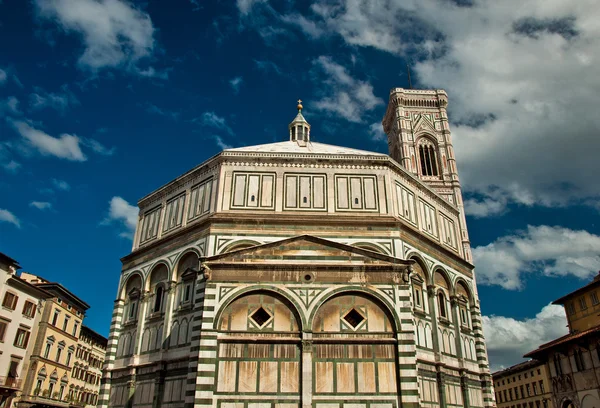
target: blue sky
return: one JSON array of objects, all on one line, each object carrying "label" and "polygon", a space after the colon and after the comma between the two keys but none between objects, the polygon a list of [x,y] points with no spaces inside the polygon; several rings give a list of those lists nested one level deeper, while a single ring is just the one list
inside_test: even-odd
[{"label": "blue sky", "polygon": [[315,141],[383,152],[388,150],[380,124],[391,87],[408,87],[406,65],[410,63],[414,87],[447,89],[456,154],[465,197],[492,368],[517,363],[524,352],[566,332],[562,309],[548,303],[588,281],[600,268],[600,188],[597,159],[600,143],[597,109],[600,81],[594,69],[599,63],[600,29],[592,0],[568,4],[561,0],[507,0],[499,3],[480,0],[329,0],[322,2],[246,0],[216,2],[187,0],[132,2],[121,0],[0,0],[0,251],[18,260],[25,270],[61,282],[91,305],[85,322],[106,336],[120,270],[119,258],[130,252],[136,200],[224,148],[286,140],[297,98],[302,98]]}]

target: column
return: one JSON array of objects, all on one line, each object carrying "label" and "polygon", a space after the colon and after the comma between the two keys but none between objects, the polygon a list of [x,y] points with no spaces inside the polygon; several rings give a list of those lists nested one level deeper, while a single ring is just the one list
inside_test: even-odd
[{"label": "column", "polygon": [[166,349],[168,345],[167,341],[170,335],[173,312],[176,306],[177,286],[178,286],[176,281],[169,281],[167,289],[167,299],[165,309],[165,316],[163,325],[162,344],[160,348],[161,350]]},{"label": "column", "polygon": [[460,370],[461,382],[461,388],[463,396],[463,404],[465,408],[467,408],[471,406],[470,402],[469,391],[469,379],[466,373],[466,370],[462,369]]},{"label": "column", "polygon": [[400,270],[400,276],[397,287],[397,297],[398,301],[395,305],[401,325],[396,335],[397,340],[398,362],[398,372],[399,406],[406,408],[418,408],[420,400],[418,382],[417,369],[415,332],[410,274],[412,273],[412,266]]},{"label": "column", "polygon": [[136,337],[134,341],[135,346],[133,352],[134,356],[139,354],[141,349],[141,343],[143,339],[143,333],[145,328],[145,324],[147,313],[147,309],[148,303],[151,298],[151,292],[144,292],[140,297],[139,302],[140,304],[138,308],[137,325]]},{"label": "column", "polygon": [[209,286],[210,272],[206,267],[201,267],[202,272],[198,276],[195,287],[194,304],[194,316],[192,322],[192,332],[190,350],[189,371],[187,379],[186,390],[185,408],[212,407],[212,399],[215,382],[217,342],[216,337],[216,332],[213,328],[214,311],[216,298],[216,287],[212,282]]},{"label": "column", "polygon": [[464,364],[463,360],[464,358],[462,350],[462,340],[460,328],[461,324],[459,306],[459,298],[454,295],[450,297],[450,301],[452,310],[452,315],[454,320],[455,338],[455,343],[456,353],[459,360],[459,364],[461,377],[461,389],[463,397],[463,404],[466,408],[470,406],[469,400],[468,379],[463,368]]},{"label": "column", "polygon": [[[111,384],[111,371],[114,366],[114,362],[116,355],[122,320],[123,320],[124,308],[124,300],[118,299],[114,302],[113,315],[112,313],[110,332],[105,357],[105,362],[102,373],[102,379],[100,385],[98,408],[108,408]],[[75,359],[75,355],[71,358]]]},{"label": "column", "polygon": [[480,370],[480,377],[482,385],[483,401],[485,407],[494,407],[495,405],[492,383],[492,378],[489,369],[489,365],[487,357],[487,352],[485,346],[485,341],[483,333],[481,314],[479,308],[475,303],[471,307],[471,314],[474,336],[476,339],[476,349],[477,359]]},{"label": "column", "polygon": [[163,362],[160,369],[157,374],[155,381],[154,388],[154,396],[152,404],[152,408],[160,408],[162,403],[164,390],[164,386],[166,373],[166,364],[167,363]]},{"label": "column", "polygon": [[301,349],[302,357],[301,382],[302,389],[301,400],[302,408],[312,408],[313,378],[313,372],[312,355],[313,351],[312,332],[302,332],[302,339]]},{"label": "column", "polygon": [[440,408],[446,408],[447,405],[446,402],[445,377],[445,374],[443,373],[441,364],[436,364],[437,380],[439,394]]},{"label": "column", "polygon": [[127,387],[127,400],[125,406],[125,408],[132,408],[133,406],[135,392],[136,384],[135,368],[132,369],[131,378],[129,382],[128,380]]},{"label": "column", "polygon": [[456,296],[451,296],[450,300],[452,311],[452,316],[454,321],[455,341],[456,354],[460,361],[460,366],[463,367],[463,356],[461,344],[462,344],[461,337],[461,332],[460,327],[461,323],[459,309],[459,298]]},{"label": "column", "polygon": [[436,362],[440,360],[440,351],[438,334],[439,334],[438,326],[436,301],[436,295],[435,291],[436,287],[435,285],[428,285],[427,288],[428,301],[430,314],[432,318],[432,334],[433,346],[436,358]]}]

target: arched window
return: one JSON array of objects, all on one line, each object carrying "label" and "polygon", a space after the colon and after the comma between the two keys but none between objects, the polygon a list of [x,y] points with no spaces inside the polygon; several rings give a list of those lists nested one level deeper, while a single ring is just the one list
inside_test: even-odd
[{"label": "arched window", "polygon": [[419,152],[421,175],[426,176],[439,176],[437,157],[436,156],[436,147],[432,142],[427,139],[423,139],[419,144],[418,148]]},{"label": "arched window", "polygon": [[438,306],[439,312],[441,317],[447,318],[446,307],[446,300],[444,295],[441,291],[437,296],[438,300]]}]

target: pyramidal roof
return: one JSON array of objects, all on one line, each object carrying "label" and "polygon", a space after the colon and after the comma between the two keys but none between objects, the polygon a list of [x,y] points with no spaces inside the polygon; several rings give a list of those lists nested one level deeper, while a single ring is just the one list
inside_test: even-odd
[{"label": "pyramidal roof", "polygon": [[313,142],[308,142],[303,146],[294,141],[280,142],[235,148],[223,150],[224,152],[257,153],[279,153],[302,154],[318,154],[341,155],[364,156],[388,156],[385,154],[338,146]]}]

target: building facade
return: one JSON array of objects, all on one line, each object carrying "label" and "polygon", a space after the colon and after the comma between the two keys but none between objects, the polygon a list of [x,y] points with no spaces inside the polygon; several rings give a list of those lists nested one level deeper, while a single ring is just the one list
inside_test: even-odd
[{"label": "building facade", "polygon": [[31,349],[35,338],[43,309],[43,301],[52,295],[42,289],[38,288],[17,276],[17,271],[20,267],[16,261],[0,252],[0,299],[2,303],[0,310],[0,408],[10,408],[13,400],[22,389],[23,379],[28,370],[29,362],[28,353]]},{"label": "building facade", "polygon": [[542,362],[535,360],[530,360],[492,374],[494,384],[496,401],[498,408],[556,408],[552,399],[552,389],[550,379],[546,365]]},{"label": "building facade", "polygon": [[541,346],[525,356],[537,359],[544,362],[551,378],[553,403],[560,408],[600,408],[600,303],[599,299],[600,287],[600,272],[590,283],[552,303],[564,306],[569,329],[569,334]]},{"label": "building facade", "polygon": [[393,156],[311,142],[311,127],[302,114],[302,105],[289,127],[288,141],[226,150],[138,201],[140,213],[131,255],[125,255],[112,319],[99,407],[313,408],[492,407],[495,403],[481,323],[481,314],[446,109],[448,100],[445,91],[421,91],[393,88],[383,124]]},{"label": "building facade", "polygon": [[75,360],[71,374],[71,378],[73,386],[73,400],[80,402],[83,406],[95,407],[98,402],[98,398],[107,344],[107,339],[101,335],[84,325],[81,329],[78,343],[75,352]]},{"label": "building facade", "polygon": [[74,385],[71,376],[85,312],[90,306],[58,283],[49,282],[37,276],[23,272],[20,277],[38,288],[42,289],[50,294],[42,312],[36,337],[32,339],[33,343],[29,359],[29,366],[25,377],[21,395],[18,399],[18,408],[24,408],[36,406],[61,407],[65,408],[77,402],[74,398]]}]

